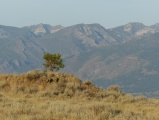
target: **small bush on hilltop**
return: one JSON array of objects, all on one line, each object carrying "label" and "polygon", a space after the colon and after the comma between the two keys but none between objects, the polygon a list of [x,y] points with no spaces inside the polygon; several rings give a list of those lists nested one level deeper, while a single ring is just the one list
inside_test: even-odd
[{"label": "small bush on hilltop", "polygon": [[49,71],[54,71],[54,70],[58,71],[60,68],[64,68],[64,66],[61,56],[61,54],[55,54],[45,53],[43,57],[43,58],[45,61],[44,66],[45,68],[51,70]]}]

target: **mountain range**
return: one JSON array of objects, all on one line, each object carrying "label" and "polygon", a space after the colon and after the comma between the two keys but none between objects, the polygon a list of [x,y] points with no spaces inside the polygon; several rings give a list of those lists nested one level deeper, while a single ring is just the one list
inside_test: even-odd
[{"label": "mountain range", "polygon": [[34,69],[43,68],[43,61],[42,57],[45,52],[54,53],[61,53],[63,57],[65,68],[60,72],[65,72],[79,76],[82,79],[89,79],[93,81],[97,86],[106,87],[110,85],[116,84],[120,85],[122,89],[126,92],[130,92],[136,95],[141,94],[146,95],[150,97],[158,97],[159,93],[159,63],[159,24],[155,24],[150,26],[147,26],[141,23],[135,22],[109,29],[107,29],[102,26],[98,24],[79,24],[71,26],[65,27],[60,25],[54,26],[42,23],[37,25],[27,26],[20,28],[8,26],[0,25],[0,73],[21,73],[29,71]]}]

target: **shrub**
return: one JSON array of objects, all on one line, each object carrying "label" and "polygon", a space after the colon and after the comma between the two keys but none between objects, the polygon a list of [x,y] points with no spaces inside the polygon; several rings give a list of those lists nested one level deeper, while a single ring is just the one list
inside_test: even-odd
[{"label": "shrub", "polygon": [[64,67],[63,60],[62,62],[61,54],[55,54],[45,53],[43,57],[43,58],[45,61],[45,63],[43,64],[46,69],[48,68],[50,71],[54,71],[54,70],[58,71],[59,69]]}]

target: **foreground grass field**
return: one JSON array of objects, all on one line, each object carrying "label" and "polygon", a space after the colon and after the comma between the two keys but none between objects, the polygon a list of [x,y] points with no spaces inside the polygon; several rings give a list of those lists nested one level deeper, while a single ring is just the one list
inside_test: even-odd
[{"label": "foreground grass field", "polygon": [[0,75],[0,119],[3,120],[159,120],[159,100],[153,99],[148,99],[143,96],[135,97],[129,94],[125,94],[120,90],[118,86],[112,86],[106,89],[96,88],[90,81],[82,82],[75,76],[66,74],[58,73],[46,72],[36,71],[32,71],[25,74],[17,75]]}]

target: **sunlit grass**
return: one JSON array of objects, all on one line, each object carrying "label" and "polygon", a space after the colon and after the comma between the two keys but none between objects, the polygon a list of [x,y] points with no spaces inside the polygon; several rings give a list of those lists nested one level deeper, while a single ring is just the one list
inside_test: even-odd
[{"label": "sunlit grass", "polygon": [[32,71],[25,74],[17,75],[0,75],[0,118],[6,120],[158,120],[159,112],[159,101],[155,99],[148,99],[142,96],[135,97],[129,94],[124,94],[121,90],[120,92],[119,86],[113,86],[106,89],[96,88],[90,81],[82,82],[75,76],[67,74],[38,71]]}]

